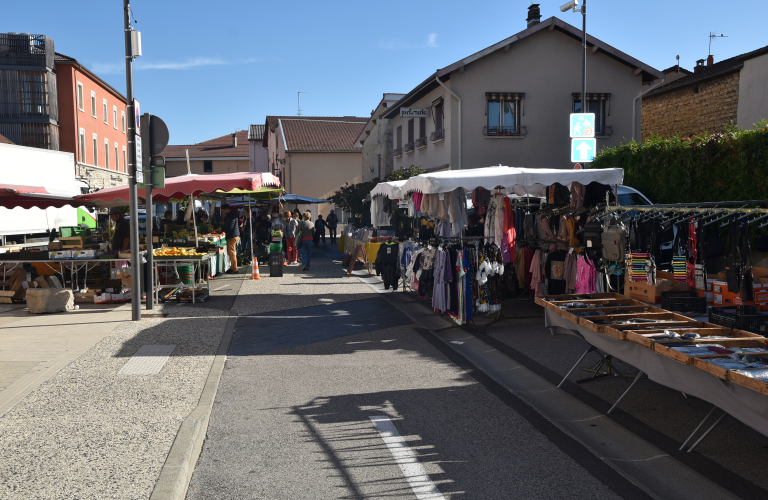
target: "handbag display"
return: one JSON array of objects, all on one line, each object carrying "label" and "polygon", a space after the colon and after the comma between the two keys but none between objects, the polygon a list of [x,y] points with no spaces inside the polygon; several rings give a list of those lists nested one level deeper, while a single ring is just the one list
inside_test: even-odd
[{"label": "handbag display", "polygon": [[585,224],[582,233],[585,249],[588,257],[593,261],[602,257],[602,241],[601,237],[603,230],[602,224],[598,221],[594,220]]},{"label": "handbag display", "polygon": [[707,278],[706,269],[704,264],[694,264],[694,289],[700,290],[707,291]]},{"label": "handbag display", "polygon": [[612,262],[624,262],[626,258],[628,238],[625,225],[610,225],[605,228],[601,236],[602,242],[602,253],[603,259]]}]

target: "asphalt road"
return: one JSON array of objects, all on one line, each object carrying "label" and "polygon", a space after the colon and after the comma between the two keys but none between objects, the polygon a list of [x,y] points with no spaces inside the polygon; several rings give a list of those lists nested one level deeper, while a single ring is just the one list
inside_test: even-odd
[{"label": "asphalt road", "polygon": [[[384,299],[369,299],[240,317],[209,425],[207,439],[188,491],[188,499],[345,499],[382,498],[477,499],[644,498],[642,493],[565,436],[554,439],[541,432],[541,423],[494,393],[493,387],[451,359],[449,353]],[[294,346],[269,346],[271,332],[292,332]],[[318,339],[306,335],[308,325],[316,325]],[[399,442],[388,433],[393,427],[403,440]],[[326,320],[331,314],[338,318],[334,323]]]}]

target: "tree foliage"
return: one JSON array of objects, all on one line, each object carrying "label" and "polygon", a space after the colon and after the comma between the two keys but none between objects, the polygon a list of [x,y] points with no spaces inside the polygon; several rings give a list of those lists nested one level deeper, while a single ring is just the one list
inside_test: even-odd
[{"label": "tree foliage", "polygon": [[[350,213],[354,216],[363,216],[369,209],[370,200],[365,199],[381,180],[377,178],[368,182],[353,184],[346,183],[329,198],[335,205],[344,211]],[[416,175],[424,173],[420,166],[410,165],[412,166],[393,171],[386,177],[386,181],[405,180]]]},{"label": "tree foliage", "polygon": [[656,203],[689,203],[748,200],[760,200],[768,198],[768,121],[756,123],[754,130],[742,130],[734,126],[726,127],[725,133],[702,133],[684,137],[680,136],[665,138],[654,136],[640,143],[630,141],[613,148],[607,148],[599,151],[591,168],[623,168],[625,174],[624,183],[641,191]]}]

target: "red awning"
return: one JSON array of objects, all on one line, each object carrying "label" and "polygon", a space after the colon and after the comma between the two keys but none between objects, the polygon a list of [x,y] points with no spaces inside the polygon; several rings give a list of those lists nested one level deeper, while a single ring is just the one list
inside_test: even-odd
[{"label": "red awning", "polygon": [[[174,199],[180,199],[190,195],[197,197],[204,194],[211,194],[220,191],[228,192],[236,189],[250,191],[255,191],[265,187],[280,188],[280,180],[275,176],[268,173],[243,172],[239,173],[210,175],[201,175],[191,174],[178,177],[165,178],[165,188],[152,191],[153,202],[164,203]],[[79,200],[98,206],[113,206],[128,205],[129,193],[128,185],[104,189],[96,192],[78,196]],[[140,203],[144,202],[144,191],[140,189],[138,194]]]},{"label": "red awning", "polygon": [[62,193],[51,193],[46,188],[39,186],[28,186],[5,184],[0,184],[0,207],[9,208],[21,207],[26,209],[35,207],[43,209],[50,207],[58,208],[69,205],[75,207],[89,204]]}]

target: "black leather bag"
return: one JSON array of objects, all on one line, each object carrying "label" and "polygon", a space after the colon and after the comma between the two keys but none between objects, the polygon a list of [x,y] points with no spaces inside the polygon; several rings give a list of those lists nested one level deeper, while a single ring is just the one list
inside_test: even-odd
[{"label": "black leather bag", "polygon": [[582,234],[584,244],[587,255],[593,261],[602,257],[602,237],[603,227],[600,221],[591,221],[585,224]]}]

